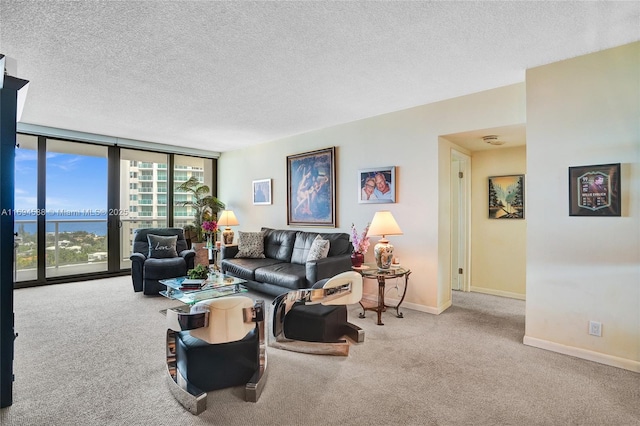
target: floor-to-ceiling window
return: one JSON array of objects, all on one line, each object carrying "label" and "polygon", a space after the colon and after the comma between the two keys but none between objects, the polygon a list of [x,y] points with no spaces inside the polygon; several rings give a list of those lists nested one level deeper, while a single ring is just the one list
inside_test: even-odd
[{"label": "floor-to-ceiling window", "polygon": [[212,173],[213,171],[211,165],[212,160],[199,157],[194,157],[179,155],[174,155],[174,209],[173,214],[174,226],[179,227],[184,227],[185,225],[192,224],[194,219],[194,212],[191,206],[184,206],[179,203],[186,201],[193,201],[190,194],[184,192],[180,192],[177,188],[192,177],[196,177],[200,183],[207,184],[213,180]]},{"label": "floor-to-ceiling window", "polygon": [[152,228],[168,226],[168,219],[166,214],[168,191],[168,167],[169,155],[164,153],[157,153],[128,149],[120,149],[120,203],[121,213],[120,218],[122,225],[120,229],[120,260],[121,268],[131,268],[130,258],[134,230],[138,228]]},{"label": "floor-to-ceiling window", "polygon": [[107,271],[108,267],[107,228],[108,209],[107,202],[107,147],[105,146],[51,139],[46,140],[46,186],[45,190],[46,246],[46,278]]},{"label": "floor-to-ceiling window", "polygon": [[38,236],[37,217],[39,212],[37,199],[38,189],[38,136],[18,134],[15,162],[15,202],[14,219],[16,236],[14,278],[15,282],[32,281],[38,279]]},{"label": "floor-to-ceiling window", "polygon": [[180,201],[187,201],[188,194],[174,193],[174,189],[193,175],[201,182],[215,189],[214,159],[148,151],[22,134],[18,134],[19,147],[16,154],[16,194],[15,225],[17,236],[15,265],[17,286],[41,284],[91,276],[118,273],[129,270],[133,232],[137,228],[174,226],[180,228],[193,221],[190,208],[175,206]]}]

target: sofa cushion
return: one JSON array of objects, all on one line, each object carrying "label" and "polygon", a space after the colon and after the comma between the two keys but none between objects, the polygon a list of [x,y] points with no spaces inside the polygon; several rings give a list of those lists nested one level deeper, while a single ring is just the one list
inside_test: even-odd
[{"label": "sofa cushion", "polygon": [[264,232],[247,232],[239,231],[238,249],[239,250],[235,257],[238,258],[265,258],[264,251]]},{"label": "sofa cushion", "polygon": [[148,257],[151,258],[161,259],[177,257],[178,255],[176,248],[178,236],[177,235],[169,236],[163,236],[152,234],[147,234],[149,248]]},{"label": "sofa cushion", "polygon": [[286,262],[290,262],[296,235],[296,231],[290,230],[277,230],[263,227],[261,232],[264,232],[264,253],[267,258],[277,259]]},{"label": "sofa cushion", "polygon": [[283,262],[276,259],[262,258],[264,259],[242,258],[222,259],[222,267],[225,272],[242,279],[255,281],[256,280],[254,272],[260,268],[281,263]]},{"label": "sofa cushion", "polygon": [[295,290],[307,287],[306,272],[306,268],[304,265],[289,263],[281,263],[263,267],[255,270],[255,280],[257,281],[269,283]]},{"label": "sofa cushion", "polygon": [[328,257],[345,254],[350,254],[352,251],[352,246],[349,240],[350,236],[346,233],[321,233],[319,234],[322,238],[330,241],[330,249],[328,255]]},{"label": "sofa cushion", "polygon": [[305,264],[307,260],[309,252],[313,243],[314,239],[317,237],[318,233],[306,232],[301,231],[297,231],[292,255],[291,259],[291,263],[300,264]]},{"label": "sofa cushion", "polygon": [[310,249],[308,256],[307,261],[312,261],[321,259],[327,257],[330,247],[330,243],[329,240],[324,240],[319,234],[314,240]]}]

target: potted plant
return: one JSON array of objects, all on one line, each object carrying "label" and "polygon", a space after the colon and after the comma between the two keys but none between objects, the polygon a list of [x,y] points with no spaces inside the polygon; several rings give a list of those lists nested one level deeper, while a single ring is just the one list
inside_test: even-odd
[{"label": "potted plant", "polygon": [[205,279],[208,277],[209,273],[209,269],[203,265],[199,264],[194,267],[195,268],[187,270],[187,275],[189,279]]},{"label": "potted plant", "polygon": [[209,195],[210,189],[207,185],[201,184],[195,176],[193,176],[176,188],[176,191],[190,193],[192,196],[190,201],[177,202],[177,206],[192,206],[194,213],[194,221],[193,225],[188,225],[184,227],[185,237],[193,243],[200,243],[204,242],[204,232],[202,226],[205,221],[215,220],[217,213],[225,209],[225,204],[218,199],[214,195]]}]

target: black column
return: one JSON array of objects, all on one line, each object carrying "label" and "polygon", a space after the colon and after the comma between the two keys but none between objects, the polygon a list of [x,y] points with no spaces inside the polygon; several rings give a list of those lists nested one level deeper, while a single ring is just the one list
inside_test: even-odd
[{"label": "black column", "polygon": [[15,161],[17,92],[29,82],[27,81],[4,75],[3,87],[0,91],[0,180],[1,184],[0,189],[0,409],[12,405],[13,364],[15,331],[14,326],[13,299],[14,275],[14,227]]}]

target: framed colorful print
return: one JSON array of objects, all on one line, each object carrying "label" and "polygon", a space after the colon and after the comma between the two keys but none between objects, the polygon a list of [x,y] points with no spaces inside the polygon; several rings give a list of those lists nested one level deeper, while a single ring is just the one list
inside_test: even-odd
[{"label": "framed colorful print", "polygon": [[252,180],[253,205],[269,205],[272,203],[271,190],[271,179]]},{"label": "framed colorful print", "polygon": [[396,197],[395,184],[396,180],[395,173],[395,167],[381,167],[358,170],[358,203],[395,203]]},{"label": "framed colorful print", "polygon": [[523,219],[525,212],[524,185],[524,175],[508,175],[506,176],[494,176],[488,178],[488,217],[491,219]]},{"label": "framed colorful print", "polygon": [[569,167],[569,216],[621,216],[620,183],[620,163],[612,164],[585,166]]},{"label": "framed colorful print", "polygon": [[287,208],[288,214],[287,223],[291,225],[336,227],[335,196],[336,187],[335,182],[335,147],[288,156],[287,157]]}]

